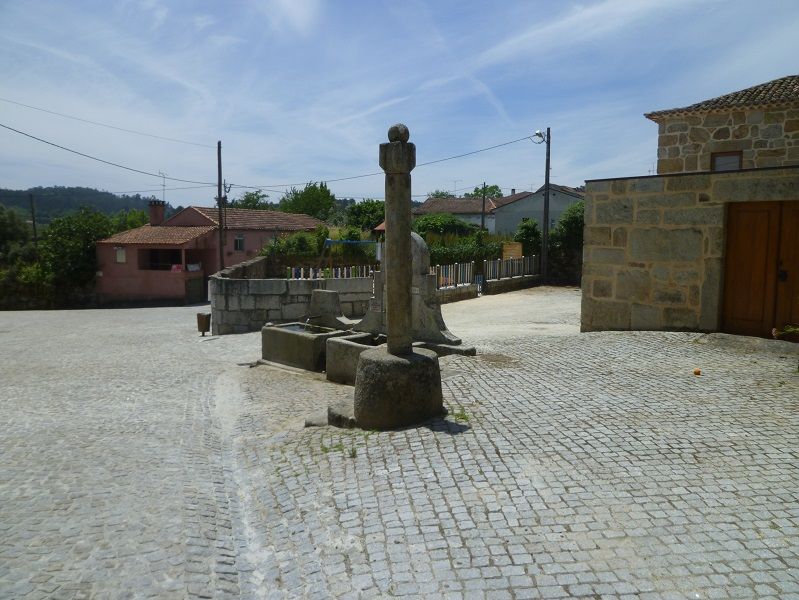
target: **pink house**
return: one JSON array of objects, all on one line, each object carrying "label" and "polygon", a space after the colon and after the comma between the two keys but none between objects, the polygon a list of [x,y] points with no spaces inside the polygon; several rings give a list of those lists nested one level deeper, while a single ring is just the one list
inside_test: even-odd
[{"label": "pink house", "polygon": [[[207,278],[219,270],[219,227],[218,210],[210,207],[189,207],[164,221],[165,202],[150,201],[150,223],[141,227],[116,234],[97,243],[98,272],[96,290],[103,301],[165,301],[189,303],[206,301]],[[308,215],[256,210],[227,208],[225,215],[223,262],[227,267],[253,257],[266,244],[277,237],[300,231],[311,231],[322,222]]]}]

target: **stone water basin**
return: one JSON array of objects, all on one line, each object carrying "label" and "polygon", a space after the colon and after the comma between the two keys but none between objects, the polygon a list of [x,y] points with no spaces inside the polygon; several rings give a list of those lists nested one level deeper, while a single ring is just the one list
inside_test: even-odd
[{"label": "stone water basin", "polygon": [[297,322],[263,326],[262,331],[262,359],[311,371],[322,372],[325,368],[325,344],[328,339],[345,335],[350,332]]},{"label": "stone water basin", "polygon": [[386,336],[367,333],[356,333],[343,336],[331,338],[326,341],[326,378],[330,381],[350,385],[354,385],[359,356],[364,350],[381,345],[386,343]]}]

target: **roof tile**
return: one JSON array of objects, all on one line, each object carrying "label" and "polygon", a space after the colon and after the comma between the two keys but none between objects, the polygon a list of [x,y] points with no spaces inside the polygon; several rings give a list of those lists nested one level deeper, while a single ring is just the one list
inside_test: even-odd
[{"label": "roof tile", "polygon": [[182,245],[216,229],[214,226],[152,226],[148,224],[137,228],[118,233],[108,238],[99,241],[98,243],[131,244]]},{"label": "roof tile", "polygon": [[[291,231],[299,231],[312,230],[323,222],[309,215],[264,210],[229,208],[226,211],[226,225],[228,229],[253,229]],[[218,225],[218,209],[210,207],[201,207],[192,207],[214,223]]]},{"label": "roof tile", "polygon": [[791,75],[728,94],[693,104],[689,106],[646,113],[645,117],[654,121],[667,117],[724,110],[772,106],[780,106],[799,105],[799,75]]}]

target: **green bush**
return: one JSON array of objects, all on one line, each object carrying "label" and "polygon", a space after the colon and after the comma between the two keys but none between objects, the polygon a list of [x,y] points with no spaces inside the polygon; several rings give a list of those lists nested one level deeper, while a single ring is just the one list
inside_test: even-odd
[{"label": "green bush", "polygon": [[445,213],[439,214],[429,214],[418,217],[413,223],[412,230],[426,238],[427,234],[432,233],[441,235],[448,234],[452,234],[462,236],[471,234],[475,231],[475,227],[451,214]]},{"label": "green bush", "polygon": [[487,260],[501,257],[502,251],[502,239],[488,239],[481,231],[471,236],[463,238],[456,242],[448,245],[430,244],[429,246],[431,265],[438,265]]},{"label": "green bush", "polygon": [[316,238],[316,242],[317,250],[321,253],[324,248],[325,241],[330,237],[330,231],[325,225],[321,224],[317,225],[314,231],[314,237]]},{"label": "green bush", "polygon": [[319,240],[321,236],[316,232],[312,233],[306,232],[298,232],[288,236],[279,238],[262,248],[260,254],[269,257],[318,257],[321,252],[319,248]]},{"label": "green bush", "polygon": [[542,240],[542,236],[537,223],[534,219],[525,219],[519,224],[514,236],[514,241],[522,243],[523,251],[524,256],[528,256],[540,254]]},{"label": "green bush", "polygon": [[[339,244],[330,249],[332,253],[340,253],[345,260],[350,262],[360,260],[366,256],[365,245],[359,244]],[[361,241],[361,229],[356,226],[349,226],[339,230],[339,240],[344,241],[357,242]]]}]

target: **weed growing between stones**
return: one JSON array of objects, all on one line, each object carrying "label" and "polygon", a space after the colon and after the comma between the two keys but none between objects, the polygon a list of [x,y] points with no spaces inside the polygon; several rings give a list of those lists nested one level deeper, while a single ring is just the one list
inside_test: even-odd
[{"label": "weed growing between stones", "polygon": [[468,423],[470,419],[469,415],[466,412],[462,407],[458,411],[451,413],[453,418],[458,421],[464,422]]}]

